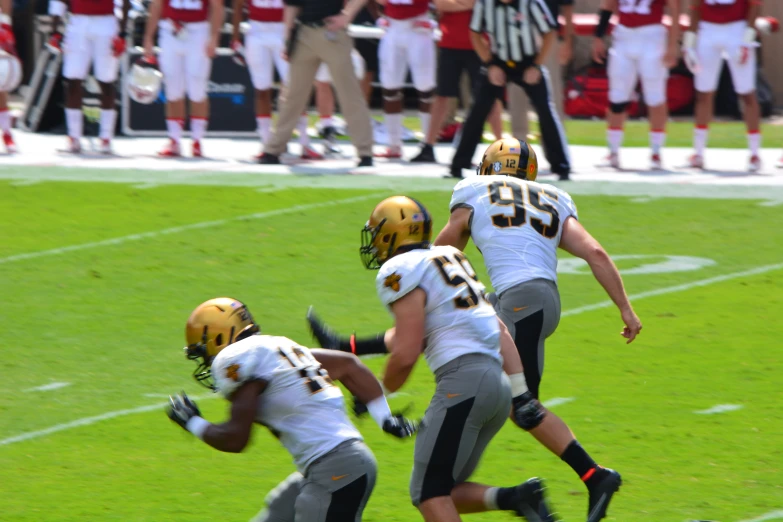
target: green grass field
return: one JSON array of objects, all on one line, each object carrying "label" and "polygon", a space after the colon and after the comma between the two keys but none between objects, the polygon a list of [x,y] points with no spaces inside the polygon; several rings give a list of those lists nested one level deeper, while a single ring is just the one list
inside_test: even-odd
[{"label": "green grass field", "polygon": [[[205,417],[218,422],[226,416],[226,402],[208,396],[190,377],[193,367],[182,355],[185,319],[197,303],[227,294],[247,302],[264,331],[310,343],[303,315],[312,303],[326,320],[346,332],[371,333],[391,325],[374,292],[374,273],[363,269],[358,256],[359,232],[375,203],[390,192],[296,188],[264,193],[241,187],[162,186],[144,190],[121,184],[47,182],[21,187],[2,180],[0,184],[0,277],[5,391],[0,394],[0,519],[7,521],[247,521],[261,509],[266,493],[295,469],[288,454],[262,427],[257,427],[251,447],[241,455],[219,454],[172,424],[163,413],[163,396],[181,390],[197,396]],[[561,274],[564,316],[556,334],[548,341],[543,399],[572,398],[555,408],[601,464],[619,469],[625,480],[607,521],[657,522],[699,519],[738,522],[783,508],[783,463],[780,385],[783,277],[782,250],[781,207],[763,207],[749,200],[661,199],[641,204],[627,197],[577,196],[582,221],[613,255],[649,255],[619,261],[629,293],[644,295],[634,303],[645,327],[636,343],[625,345],[618,313],[612,308],[582,309],[607,298],[589,274]],[[586,492],[570,469],[509,422],[491,445],[474,479],[509,486],[536,475],[546,478],[551,502],[565,521],[585,520]],[[376,522],[420,520],[406,493],[414,443],[386,437],[370,419],[356,421],[380,463],[379,480],[364,517]],[[416,416],[425,409],[434,381],[422,362],[401,396],[391,399],[393,409],[413,402]],[[650,273],[639,267],[664,261],[667,255],[703,257],[715,263],[697,270]],[[438,231],[447,217],[449,191],[417,192],[414,185],[409,192],[430,207]],[[471,244],[467,252],[484,282],[488,283],[480,256]],[[714,415],[694,414],[722,403],[743,408]],[[513,519],[506,513],[465,517],[484,522]],[[71,385],[51,391],[26,391],[55,381]],[[711,279],[764,266],[758,273]],[[370,359],[367,363],[378,373],[384,359]],[[644,293],[670,288],[656,296]]]}]

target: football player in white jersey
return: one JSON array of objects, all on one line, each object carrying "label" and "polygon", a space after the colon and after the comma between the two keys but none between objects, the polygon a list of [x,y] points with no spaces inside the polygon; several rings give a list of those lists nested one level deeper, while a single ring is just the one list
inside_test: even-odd
[{"label": "football player in white jersey", "polygon": [[427,522],[452,522],[461,520],[459,514],[495,510],[510,510],[532,522],[546,522],[554,520],[544,499],[542,480],[534,478],[517,486],[500,488],[467,482],[487,445],[504,424],[512,405],[512,386],[502,369],[500,320],[484,295],[484,289],[464,254],[452,246],[430,246],[432,221],[425,207],[411,197],[395,196],[382,201],[376,206],[362,232],[361,258],[368,269],[380,269],[376,279],[377,293],[395,319],[395,340],[384,372],[383,386],[392,393],[404,385],[422,352],[437,381],[435,393],[427,409],[416,441],[410,487],[411,498]]},{"label": "football player in white jersey", "polygon": [[[608,505],[621,483],[621,477],[616,471],[600,467],[579,444],[566,424],[537,401],[543,368],[544,341],[556,328],[560,315],[560,302],[556,282],[557,246],[587,261],[596,277],[619,308],[625,325],[622,335],[631,343],[641,329],[641,324],[630,304],[617,269],[603,248],[578,222],[575,204],[568,194],[554,187],[534,183],[539,168],[535,151],[522,141],[510,138],[496,141],[487,149],[479,169],[481,175],[463,180],[455,188],[450,207],[452,212],[448,223],[435,240],[435,245],[450,245],[463,250],[472,237],[483,255],[495,293],[488,296],[514,340],[519,354],[503,352],[505,372],[516,382],[520,359],[527,388],[514,390],[512,420],[573,468],[589,491],[588,522],[596,522],[605,516]],[[364,339],[339,337],[310,311],[307,316],[311,329],[322,346],[360,354],[392,352],[397,342],[395,329]]]},{"label": "football player in white jersey", "polygon": [[310,350],[285,337],[263,335],[244,304],[232,298],[215,298],[198,305],[186,324],[186,356],[198,363],[194,376],[196,380],[224,396],[231,404],[229,420],[221,424],[212,424],[201,417],[198,407],[184,394],[171,397],[167,413],[170,419],[214,448],[226,452],[241,452],[248,444],[254,422],[267,426],[292,455],[298,470],[270,493],[266,500],[267,506],[255,520],[265,522],[293,521],[324,522],[333,520],[358,522],[375,484],[377,465],[373,455],[345,412],[342,393],[331,379],[336,379],[367,403],[370,412],[385,432],[400,438],[411,436],[417,427],[402,416],[391,413],[379,383],[370,370],[354,356],[326,350]]}]

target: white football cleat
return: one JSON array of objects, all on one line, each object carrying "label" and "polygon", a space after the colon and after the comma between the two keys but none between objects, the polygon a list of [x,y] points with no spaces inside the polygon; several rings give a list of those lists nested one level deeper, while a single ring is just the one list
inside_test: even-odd
[{"label": "white football cleat", "polygon": [[162,150],[158,152],[158,157],[180,157],[181,155],[179,142],[175,140],[170,138],[168,143]]},{"label": "white football cleat", "polygon": [[781,157],[776,164],[776,168],[783,169],[783,157]]},{"label": "white football cleat", "polygon": [[761,161],[759,156],[754,154],[750,157],[748,165],[748,171],[752,173],[756,173],[760,171],[762,166]]},{"label": "white football cleat", "polygon": [[110,139],[105,139],[101,138],[99,145],[98,150],[101,154],[108,155],[113,155],[113,151],[112,144]]},{"label": "white football cleat", "polygon": [[650,162],[650,170],[656,171],[661,170],[662,170],[662,162],[661,155],[658,153],[654,153],[651,155]]},{"label": "white football cleat", "polygon": [[694,154],[690,156],[689,161],[689,167],[696,169],[704,169],[704,159],[702,155],[694,153]]},{"label": "white football cleat", "polygon": [[68,136],[68,141],[66,147],[65,152],[75,154],[80,154],[82,151],[81,143],[80,139]]},{"label": "white football cleat", "polygon": [[374,157],[380,158],[393,159],[402,159],[402,151],[401,147],[395,147],[389,146],[391,147],[387,147],[383,152],[374,153]]},{"label": "white football cleat", "polygon": [[607,156],[599,163],[596,166],[600,168],[609,168],[620,169],[619,153],[609,152]]}]

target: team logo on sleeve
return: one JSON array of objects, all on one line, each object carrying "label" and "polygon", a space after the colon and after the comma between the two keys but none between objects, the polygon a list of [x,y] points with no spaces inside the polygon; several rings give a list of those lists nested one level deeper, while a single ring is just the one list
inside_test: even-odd
[{"label": "team logo on sleeve", "polygon": [[384,287],[390,288],[397,293],[400,289],[400,283],[401,277],[396,272],[386,277],[384,283]]},{"label": "team logo on sleeve", "polygon": [[226,377],[236,382],[240,381],[239,380],[239,373],[240,364],[232,364],[226,368]]}]

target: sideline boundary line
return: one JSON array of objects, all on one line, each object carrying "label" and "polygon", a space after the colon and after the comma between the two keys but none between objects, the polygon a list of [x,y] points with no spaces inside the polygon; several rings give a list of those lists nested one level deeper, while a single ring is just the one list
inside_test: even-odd
[{"label": "sideline boundary line", "polygon": [[[152,411],[166,405],[161,403],[157,404],[130,409],[116,411],[89,417],[62,424],[55,425],[45,429],[24,433],[0,440],[0,446],[3,446],[44,436],[73,428],[87,425],[121,416]],[[636,300],[683,291],[712,284],[748,276],[761,274],[776,270],[783,269],[783,263],[767,265],[744,271],[724,275],[641,293],[629,297]],[[611,306],[612,302],[608,300],[591,305],[576,308],[563,312],[562,316],[570,316]],[[341,200],[333,203],[345,202],[348,200]],[[373,196],[371,195],[360,198],[365,199]],[[350,198],[354,200],[358,198]]]},{"label": "sideline boundary line", "polygon": [[84,243],[40,251],[12,255],[0,259],[0,265],[21,261],[108,246],[118,245],[133,241],[158,237],[186,231],[214,227],[234,222],[264,219],[280,215],[350,203],[381,196],[385,193],[377,192],[370,194],[337,200],[288,207],[230,218],[194,223],[153,231],[127,235],[94,242]]}]

